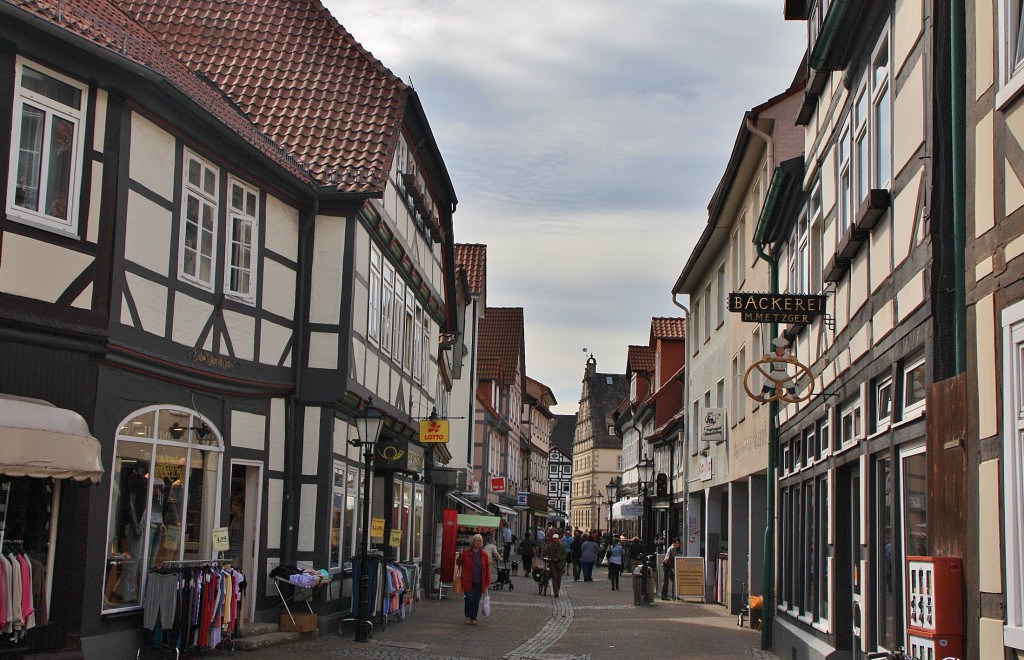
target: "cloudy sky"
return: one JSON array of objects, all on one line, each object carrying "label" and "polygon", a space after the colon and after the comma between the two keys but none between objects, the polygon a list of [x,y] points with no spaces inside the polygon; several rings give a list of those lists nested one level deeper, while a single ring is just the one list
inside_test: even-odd
[{"label": "cloudy sky", "polygon": [[783,21],[783,0],[518,0],[503,3],[480,0],[324,0],[331,12],[369,51],[418,91],[460,200],[454,217],[456,242],[488,245],[488,305],[525,308],[527,375],[550,386],[559,402],[555,412],[572,415],[577,409],[587,351],[594,354],[601,372],[624,373],[627,345],[647,343],[651,316],[682,316],[672,303],[671,290],[707,220],[707,205],[724,170],[745,111],[786,89],[796,73],[805,41],[804,23]]}]

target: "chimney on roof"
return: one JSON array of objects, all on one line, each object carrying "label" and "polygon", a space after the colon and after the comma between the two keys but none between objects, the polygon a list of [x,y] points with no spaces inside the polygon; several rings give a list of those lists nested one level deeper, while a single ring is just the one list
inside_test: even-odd
[{"label": "chimney on roof", "polygon": [[596,373],[596,368],[597,364],[596,360],[591,353],[586,363],[586,369],[585,376],[588,378],[594,376]]}]

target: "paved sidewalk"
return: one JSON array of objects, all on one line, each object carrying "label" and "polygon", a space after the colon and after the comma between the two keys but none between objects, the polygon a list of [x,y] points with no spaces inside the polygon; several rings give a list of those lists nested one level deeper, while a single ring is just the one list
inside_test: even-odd
[{"label": "paved sidewalk", "polygon": [[612,591],[603,570],[595,570],[594,582],[563,581],[560,598],[539,595],[534,580],[522,576],[512,577],[516,590],[492,590],[492,617],[480,617],[477,627],[464,624],[462,596],[451,594],[443,600],[421,600],[404,622],[393,623],[385,630],[376,630],[370,643],[353,642],[354,631],[347,627],[341,636],[329,629],[316,636],[244,655],[248,658],[350,658],[436,660],[620,660],[624,657],[643,659],[695,658],[718,659],[747,658],[778,660],[775,655],[758,650],[761,634],[748,628],[740,628],[723,607],[689,602],[655,600],[655,606],[639,607],[633,606],[631,578],[622,578],[622,590]]}]

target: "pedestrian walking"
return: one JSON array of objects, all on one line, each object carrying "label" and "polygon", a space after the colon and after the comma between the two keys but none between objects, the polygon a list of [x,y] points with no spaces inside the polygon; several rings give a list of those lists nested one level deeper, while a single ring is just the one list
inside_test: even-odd
[{"label": "pedestrian walking", "polygon": [[500,530],[502,535],[503,549],[503,558],[504,562],[508,562],[510,557],[515,538],[510,526],[505,520],[500,523]]},{"label": "pedestrian walking", "polygon": [[663,561],[663,572],[664,576],[661,591],[661,600],[669,600],[668,595],[668,589],[670,584],[674,582],[674,569],[675,565],[674,560],[681,546],[681,539],[675,538],[672,543],[668,548],[665,559]]},{"label": "pedestrian walking", "polygon": [[581,531],[577,529],[573,537],[570,553],[574,581],[579,581],[581,574],[581,555],[582,545],[584,541],[584,537]]},{"label": "pedestrian walking", "polygon": [[464,611],[467,625],[476,625],[480,601],[483,594],[487,592],[488,580],[490,573],[490,560],[488,556],[483,550],[483,538],[481,534],[476,534],[471,537],[471,545],[460,554],[456,562],[458,566],[462,568],[461,581],[464,593]]},{"label": "pedestrian walking", "polygon": [[497,547],[491,540],[490,534],[484,534],[484,541],[483,552],[487,554],[490,561],[490,571],[488,584],[492,584],[497,581],[497,571],[499,562],[503,562]]},{"label": "pedestrian walking", "polygon": [[532,535],[528,534],[519,542],[519,550],[522,560],[522,568],[524,577],[531,573],[536,544]]},{"label": "pedestrian walking", "polygon": [[552,573],[552,580],[553,596],[558,597],[560,590],[562,577],[565,571],[566,563],[566,552],[565,547],[562,543],[559,535],[555,532],[551,537],[543,550],[543,556],[549,559]]},{"label": "pedestrian walking", "polygon": [[536,529],[536,542],[539,548],[545,543],[546,539],[546,535],[544,530],[540,525]]},{"label": "pedestrian walking", "polygon": [[631,572],[635,570],[642,562],[643,554],[643,546],[638,536],[634,536],[629,544],[627,549],[628,561],[628,566],[627,570]]},{"label": "pedestrian walking", "polygon": [[612,590],[619,590],[619,576],[622,571],[625,551],[618,538],[612,537],[609,548],[607,548],[606,555],[608,567],[608,574]]},{"label": "pedestrian walking", "polygon": [[593,581],[593,569],[596,562],[599,549],[599,545],[590,537],[588,537],[580,543],[580,554],[578,562],[574,563],[574,572],[577,565],[581,567],[584,582]]}]

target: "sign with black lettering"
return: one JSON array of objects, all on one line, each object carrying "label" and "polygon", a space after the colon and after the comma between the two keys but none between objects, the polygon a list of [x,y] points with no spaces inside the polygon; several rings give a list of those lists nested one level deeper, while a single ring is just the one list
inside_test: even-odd
[{"label": "sign with black lettering", "polygon": [[728,295],[728,307],[730,311],[741,313],[741,320],[745,322],[806,324],[811,322],[814,317],[825,313],[826,297],[822,295],[756,293],[735,292]]}]

